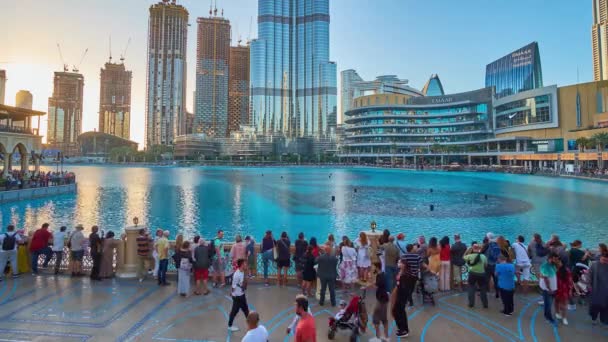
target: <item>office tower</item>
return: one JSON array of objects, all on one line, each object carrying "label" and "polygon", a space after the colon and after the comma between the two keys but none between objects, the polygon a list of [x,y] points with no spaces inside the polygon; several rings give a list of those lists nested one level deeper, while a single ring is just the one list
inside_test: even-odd
[{"label": "office tower", "polygon": [[205,18],[197,18],[197,41],[196,84],[193,133],[206,133],[210,137],[226,137],[228,130],[228,93],[230,46],[230,22],[222,17],[217,17],[217,9],[213,17]]},{"label": "office tower", "polygon": [[16,95],[15,99],[15,107],[17,107],[31,110],[33,105],[33,97],[32,93],[26,90],[19,90]]},{"label": "office tower", "polygon": [[607,30],[608,20],[608,0],[593,0],[593,13],[592,36],[592,49],[594,80],[598,81],[601,80],[608,80],[608,34]]},{"label": "office tower", "polygon": [[330,61],[329,30],[330,21],[329,8],[329,0],[258,0],[258,39],[251,41],[251,111],[252,123],[260,134],[276,134],[288,137],[324,137],[332,135],[329,119],[335,116],[337,111],[336,64]]},{"label": "office tower", "polygon": [[110,60],[100,72],[100,97],[99,120],[99,131],[126,139],[130,139],[131,93],[132,72],[125,69],[124,63],[112,63]]},{"label": "office tower", "polygon": [[356,71],[352,69],[348,69],[341,72],[341,111],[342,119],[344,119],[346,112],[352,108],[352,101],[356,98],[362,96],[362,94],[359,88],[355,87],[355,83],[359,82],[363,82],[363,80]]},{"label": "office tower", "polygon": [[6,104],[5,103],[5,98],[6,80],[6,71],[4,70],[0,70],[0,105]]},{"label": "office tower", "polygon": [[189,12],[182,6],[177,4],[175,0],[165,0],[151,6],[149,10],[148,43],[146,120],[145,132],[146,140],[146,147],[159,144],[168,145],[173,143],[174,137],[185,132],[186,68],[187,34]]},{"label": "office tower", "polygon": [[432,74],[427,82],[424,86],[422,90],[422,93],[426,96],[441,96],[445,95],[445,93],[441,82],[437,74]]},{"label": "office tower", "polygon": [[486,66],[486,87],[495,87],[495,93],[497,98],[512,95],[524,91],[543,87],[541,63],[538,42],[533,42],[491,63]]},{"label": "office tower", "polygon": [[67,154],[77,152],[76,144],[78,135],[82,132],[83,89],[84,85],[84,79],[82,74],[71,72],[55,72],[53,93],[48,102],[49,107],[48,116],[47,142]]},{"label": "office tower", "polygon": [[249,46],[237,46],[230,48],[230,62],[229,67],[230,71],[229,84],[228,111],[228,135],[234,131],[238,131],[241,125],[249,125],[250,121],[249,114],[249,81],[250,59],[250,50]]}]

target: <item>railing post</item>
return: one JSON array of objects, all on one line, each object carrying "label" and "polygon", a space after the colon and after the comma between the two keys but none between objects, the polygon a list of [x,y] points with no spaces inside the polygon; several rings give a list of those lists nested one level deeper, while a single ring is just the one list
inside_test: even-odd
[{"label": "railing post", "polygon": [[122,253],[124,256],[122,266],[121,268],[118,264],[121,257],[117,260],[117,277],[122,278],[137,278],[137,243],[136,239],[139,234],[139,229],[144,228],[142,227],[133,226],[125,228],[126,239],[124,245],[124,252]]}]

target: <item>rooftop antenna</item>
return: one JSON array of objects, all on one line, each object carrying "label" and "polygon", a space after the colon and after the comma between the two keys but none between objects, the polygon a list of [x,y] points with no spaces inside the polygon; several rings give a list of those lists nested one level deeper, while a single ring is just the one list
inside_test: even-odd
[{"label": "rooftop antenna", "polygon": [[217,0],[215,0],[214,11],[214,16],[217,17],[217,10],[218,12],[217,7]]},{"label": "rooftop antenna", "polygon": [[251,15],[250,19],[249,30],[248,34],[247,43],[249,44],[251,40],[252,28],[252,24],[253,18]]},{"label": "rooftop antenna", "polygon": [[111,64],[112,60],[112,51],[111,38],[111,34],[109,37],[109,61]]},{"label": "rooftop antenna", "polygon": [[59,53],[61,62],[63,66],[63,71],[66,72],[68,71],[68,66],[64,61],[64,60],[60,46],[59,42],[58,44],[57,42],[57,46]]},{"label": "rooftop antenna", "polygon": [[213,11],[213,0],[210,0],[210,4],[209,15],[211,18]]},{"label": "rooftop antenna", "polygon": [[131,40],[130,36],[128,40],[128,41],[121,55],[120,59],[123,64],[124,64],[124,62],[127,50],[130,44]]}]

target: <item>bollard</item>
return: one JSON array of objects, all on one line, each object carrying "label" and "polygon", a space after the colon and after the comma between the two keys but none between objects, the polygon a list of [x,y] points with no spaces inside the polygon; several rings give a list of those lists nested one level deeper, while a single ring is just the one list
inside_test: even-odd
[{"label": "bollard", "polygon": [[432,203],[429,208],[430,208],[430,211],[434,211],[434,206]]}]

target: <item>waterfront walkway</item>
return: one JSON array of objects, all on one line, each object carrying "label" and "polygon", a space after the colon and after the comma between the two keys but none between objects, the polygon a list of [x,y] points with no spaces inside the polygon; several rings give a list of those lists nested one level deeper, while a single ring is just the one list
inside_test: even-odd
[{"label": "waterfront walkway", "polygon": [[[226,329],[231,300],[227,289],[214,289],[210,295],[183,298],[176,295],[175,279],[170,287],[158,287],[153,280],[144,281],[115,279],[91,283],[88,278],[73,279],[67,276],[44,275],[35,277],[28,275],[15,280],[9,279],[0,283],[0,341],[240,341],[246,330],[245,322],[241,313],[234,322],[241,330],[229,336]],[[491,297],[489,309],[467,308],[465,293],[449,292],[437,296],[437,306],[421,306],[420,297],[416,298],[417,306],[408,310],[409,316],[410,336],[402,341],[598,341],[608,341],[608,328],[600,326],[592,326],[584,306],[571,313],[569,326],[551,327],[543,318],[542,307],[536,303],[540,296],[515,296],[515,315],[506,317],[499,313],[501,302]],[[249,307],[260,313],[262,323],[270,331],[270,341],[292,341],[284,333],[294,314],[294,299],[298,291],[295,287],[278,288],[251,284],[248,290]],[[318,341],[327,341],[327,319],[336,309],[326,305],[321,307],[312,299],[312,312],[316,318]],[[373,311],[374,290],[368,292],[367,304],[370,315]],[[373,333],[371,327],[359,341],[368,341]],[[351,294],[339,291],[338,299],[348,299]],[[391,320],[391,341],[396,341],[394,324]],[[347,336],[337,336],[336,341],[348,341]]]}]

